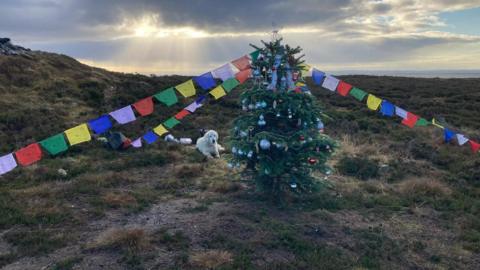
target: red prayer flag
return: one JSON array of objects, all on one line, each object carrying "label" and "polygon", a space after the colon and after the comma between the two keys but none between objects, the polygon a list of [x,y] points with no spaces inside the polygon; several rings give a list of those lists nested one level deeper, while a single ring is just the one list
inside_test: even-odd
[{"label": "red prayer flag", "polygon": [[39,144],[37,143],[33,143],[15,152],[15,155],[19,164],[23,166],[27,166],[32,164],[40,160],[42,156],[42,152]]},{"label": "red prayer flag", "polygon": [[250,77],[251,73],[251,69],[247,69],[239,72],[235,75],[236,79],[238,80],[241,85],[243,83]]},{"label": "red prayer flag", "polygon": [[184,109],[183,110],[176,114],[175,117],[177,120],[181,120],[182,119],[186,116],[190,114],[190,112],[188,110]]},{"label": "red prayer flag", "polygon": [[241,71],[249,68],[250,67],[250,63],[249,58],[245,55],[231,62],[231,63]]},{"label": "red prayer flag", "polygon": [[150,114],[153,113],[154,109],[154,107],[152,97],[147,97],[134,103],[133,106],[136,110],[141,116],[145,116]]},{"label": "red prayer flag", "polygon": [[340,81],[337,87],[337,91],[340,95],[345,96],[347,96],[349,92],[352,88],[352,85],[349,84],[342,81]]},{"label": "red prayer flag", "polygon": [[473,152],[473,153],[477,153],[480,149],[480,144],[471,140],[469,140],[470,145]]},{"label": "red prayer flag", "polygon": [[416,123],[419,118],[418,116],[412,113],[408,112],[407,113],[407,117],[402,120],[402,124],[403,124],[411,128],[413,128],[414,127]]}]

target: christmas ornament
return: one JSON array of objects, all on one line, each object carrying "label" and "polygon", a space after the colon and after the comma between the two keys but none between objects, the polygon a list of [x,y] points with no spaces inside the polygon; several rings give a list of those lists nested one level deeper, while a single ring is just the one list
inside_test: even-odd
[{"label": "christmas ornament", "polygon": [[261,104],[261,108],[266,108],[267,107],[267,103],[264,101],[262,101]]},{"label": "christmas ornament", "polygon": [[310,157],[308,159],[308,163],[312,165],[316,164],[317,163],[317,159]]},{"label": "christmas ornament", "polygon": [[276,117],[280,117],[281,116],[280,112],[277,112]]},{"label": "christmas ornament", "polygon": [[244,153],[240,148],[237,153],[239,154],[237,155],[241,155],[240,156],[244,154]]},{"label": "christmas ornament", "polygon": [[269,141],[266,139],[262,139],[260,142],[260,147],[262,150],[266,150],[270,149],[271,144],[270,141]]},{"label": "christmas ornament", "polygon": [[273,109],[276,109],[277,103],[276,99],[275,101],[274,99],[272,106]]},{"label": "christmas ornament", "polygon": [[292,115],[291,109],[289,107],[288,112],[288,118],[291,119],[292,119],[293,116]]},{"label": "christmas ornament", "polygon": [[248,158],[252,158],[253,154],[253,151],[250,150],[247,155]]},{"label": "christmas ornament", "polygon": [[290,182],[290,186],[292,189],[296,189],[297,187],[297,185],[295,179],[292,179],[291,184]]},{"label": "christmas ornament", "polygon": [[304,141],[305,139],[304,135],[300,135],[299,138],[300,141]]},{"label": "christmas ornament", "polygon": [[237,152],[237,148],[236,147],[232,147],[231,152],[234,154],[238,153]]},{"label": "christmas ornament", "polygon": [[259,118],[258,122],[257,122],[259,126],[265,126],[266,124],[266,120],[265,122],[264,117],[262,113],[259,117]]}]

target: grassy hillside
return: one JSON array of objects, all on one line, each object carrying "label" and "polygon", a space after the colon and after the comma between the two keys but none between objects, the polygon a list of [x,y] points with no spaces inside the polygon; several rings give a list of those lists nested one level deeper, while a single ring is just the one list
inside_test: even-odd
[{"label": "grassy hillside", "polygon": [[[93,142],[74,147],[59,157],[45,159],[33,166],[19,169],[0,178],[0,265],[7,269],[408,269],[474,269],[480,264],[480,158],[471,154],[469,148],[443,144],[441,132],[433,128],[416,128],[412,130],[400,125],[398,120],[387,119],[367,110],[365,106],[351,98],[340,97],[314,86],[313,92],[332,119],[326,123],[328,133],[342,144],[331,164],[336,172],[327,178],[317,176],[328,186],[320,192],[301,199],[292,199],[288,206],[277,207],[254,192],[254,187],[237,172],[228,170],[223,159],[207,162],[193,148],[160,142],[142,149],[114,153]],[[155,77],[115,73],[82,65],[69,57],[38,52],[31,57],[0,56],[0,89],[2,110],[0,114],[0,150],[4,153],[62,131],[67,128],[186,80],[186,76]],[[452,126],[479,140],[480,79],[423,79],[359,76],[345,76],[344,80],[389,100],[425,117],[442,117]],[[238,106],[239,89],[220,101],[213,101],[185,119],[172,133],[178,137],[196,135],[197,128],[214,128],[220,132],[222,144],[226,144],[231,120],[241,112]],[[182,99],[183,103],[167,108],[156,104],[155,114],[117,129],[134,138],[169,117],[190,101]],[[69,172],[65,178],[56,172],[61,167]]]}]

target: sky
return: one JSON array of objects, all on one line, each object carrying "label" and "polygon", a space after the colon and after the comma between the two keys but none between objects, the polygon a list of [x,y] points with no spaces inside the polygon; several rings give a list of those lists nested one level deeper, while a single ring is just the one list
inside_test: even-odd
[{"label": "sky", "polygon": [[250,43],[260,45],[260,40],[270,40],[272,29],[279,29],[281,35],[289,45],[302,47],[306,62],[322,70],[419,70],[442,69],[480,69],[480,0],[245,0],[156,0],[76,0],[0,0],[0,37],[10,37],[14,43],[37,50],[61,53],[74,57],[84,63],[116,71],[149,74],[176,74],[193,75],[203,73],[252,51]]}]

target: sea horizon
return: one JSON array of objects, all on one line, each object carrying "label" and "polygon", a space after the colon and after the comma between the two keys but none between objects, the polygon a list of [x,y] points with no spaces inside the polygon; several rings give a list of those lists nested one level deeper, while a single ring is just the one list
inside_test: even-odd
[{"label": "sea horizon", "polygon": [[480,69],[445,69],[443,70],[335,70],[327,72],[338,76],[349,75],[359,75],[382,76],[404,77],[427,78],[480,78]]}]

